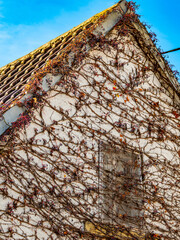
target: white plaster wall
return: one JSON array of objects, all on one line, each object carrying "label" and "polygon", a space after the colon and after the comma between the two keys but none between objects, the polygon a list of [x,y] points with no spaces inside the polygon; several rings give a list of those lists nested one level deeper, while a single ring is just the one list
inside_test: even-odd
[{"label": "white plaster wall", "polygon": [[[67,157],[70,162],[75,164],[86,170],[86,175],[83,180],[93,187],[97,182],[97,173],[93,168],[89,169],[81,158],[85,157],[81,151],[81,147],[77,144],[84,140],[89,149],[93,146],[93,150],[87,150],[86,159],[93,162],[92,156],[94,151],[98,151],[97,141],[98,137],[97,133],[93,140],[93,133],[88,129],[92,128],[106,134],[101,137],[101,141],[109,141],[108,139],[127,141],[127,145],[136,147],[143,150],[144,156],[144,162],[148,161],[146,154],[157,159],[159,161],[166,159],[170,161],[179,163],[176,153],[177,149],[176,144],[171,141],[166,140],[163,142],[151,142],[146,139],[147,133],[147,124],[145,123],[140,128],[142,138],[137,139],[135,134],[125,131],[112,128],[111,122],[113,125],[120,120],[127,124],[128,129],[130,132],[132,127],[130,123],[135,116],[139,120],[149,118],[150,114],[146,100],[142,99],[142,107],[136,110],[136,102],[126,93],[120,96],[118,92],[118,87],[114,89],[115,85],[111,82],[106,81],[103,88],[114,92],[114,104],[108,107],[98,94],[93,84],[94,81],[103,83],[105,80],[104,76],[92,75],[92,71],[89,70],[89,65],[94,61],[89,59],[83,61],[84,67],[79,67],[81,74],[76,81],[79,86],[79,90],[83,91],[86,95],[83,101],[87,103],[77,110],[78,101],[72,92],[68,97],[63,85],[56,85],[48,93],[47,100],[57,111],[54,110],[46,103],[41,107],[43,120],[46,127],[45,132],[41,126],[40,109],[35,110],[33,119],[35,119],[36,123],[32,123],[23,131],[19,132],[20,138],[15,145],[31,139],[36,131],[38,134],[33,141],[34,144],[33,149],[42,154],[42,160],[25,151],[21,146],[15,148],[21,159],[33,159],[34,164],[49,170],[53,169],[54,164],[61,165],[61,160],[58,153],[59,151]],[[129,80],[129,76],[135,76],[137,67],[149,64],[141,51],[133,43],[131,38],[120,39],[119,48],[126,49],[126,54],[121,53],[118,60],[125,66],[118,69],[113,68],[110,74],[114,81],[120,81],[119,86],[125,86]],[[152,72],[148,73],[136,89],[156,87],[160,87],[160,82]],[[157,166],[152,166],[148,168],[149,174],[153,173],[152,179],[149,175],[149,180],[157,182],[157,179],[162,177],[160,172]],[[97,56],[101,57],[104,62],[109,63],[113,60],[111,57],[99,52],[98,50],[94,50],[89,53],[91,57]],[[24,224],[24,226],[17,228],[19,233],[24,231],[29,235],[28,239],[35,239],[31,235],[35,231],[34,227],[30,228]],[[172,101],[165,94],[160,92],[153,98],[156,102],[158,97],[162,97],[163,101],[160,105],[165,108],[168,107],[165,101]],[[13,229],[14,224],[10,217],[4,216],[4,223],[1,218],[1,225],[4,230],[10,225]],[[55,172],[59,179],[58,186],[63,186],[64,178],[69,179],[68,174],[64,173],[62,168],[62,172]],[[74,150],[79,153],[81,157],[73,157],[73,153],[67,155],[68,148],[67,141],[73,141],[69,143]],[[53,131],[56,136],[55,142],[51,139],[48,133],[54,121],[58,122],[57,126],[53,126]],[[70,132],[71,127],[67,117],[65,120],[59,110],[62,109],[73,121],[73,131]],[[56,150],[50,158],[51,162],[45,160],[44,153],[49,154],[52,146],[56,146]],[[40,221],[39,216],[33,213],[29,217],[31,222],[35,224]],[[73,186],[77,186],[77,192],[81,193],[85,190],[82,185],[75,181]],[[40,239],[49,239],[39,226],[38,230]],[[69,221],[73,221],[76,226],[83,227],[79,221],[69,216]],[[1,197],[1,210],[4,210],[7,201]],[[171,191],[169,187],[166,193],[167,197],[171,198],[172,193],[174,194],[174,189]],[[72,188],[65,187],[63,191],[71,194]],[[134,50],[135,56],[129,64],[128,60]],[[173,120],[169,122],[169,130],[173,131]],[[87,80],[83,74],[88,70],[90,78]],[[24,214],[28,213],[29,210],[27,207],[26,213],[24,209],[17,210]],[[92,213],[97,212],[96,203],[94,209],[88,209]],[[128,111],[128,115],[122,114],[122,108]],[[80,125],[86,134],[82,133],[76,124]],[[95,98],[97,97],[102,105],[96,104]],[[108,93],[104,93],[104,96],[112,98]],[[33,175],[27,173],[29,180]],[[162,184],[166,184],[168,180],[166,178]],[[66,160],[61,153],[62,161]],[[67,210],[63,215],[68,216]],[[148,91],[143,93],[152,95]],[[43,179],[46,183],[50,179]],[[15,195],[15,188],[11,194]],[[19,239],[15,235],[12,239]],[[73,196],[72,201],[77,200]],[[99,119],[95,118],[99,114]],[[87,201],[91,201],[90,197]],[[52,239],[56,239],[54,235]],[[172,176],[168,179],[171,180]]]}]

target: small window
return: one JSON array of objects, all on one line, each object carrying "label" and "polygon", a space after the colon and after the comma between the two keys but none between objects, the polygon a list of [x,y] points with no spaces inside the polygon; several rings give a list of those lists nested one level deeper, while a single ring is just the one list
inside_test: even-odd
[{"label": "small window", "polygon": [[128,226],[138,225],[142,223],[141,218],[142,220],[142,206],[141,175],[142,177],[141,168],[141,162],[138,155],[132,152],[125,151],[118,149],[114,149],[104,144],[101,147],[101,175],[102,197],[102,219],[104,223],[117,224],[125,224]]}]

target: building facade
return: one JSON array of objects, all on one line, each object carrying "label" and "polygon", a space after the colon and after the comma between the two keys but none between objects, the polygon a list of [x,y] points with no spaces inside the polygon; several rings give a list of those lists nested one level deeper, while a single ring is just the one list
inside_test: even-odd
[{"label": "building facade", "polygon": [[1,209],[0,218],[1,226],[0,239],[132,239],[179,239],[179,163],[180,153],[179,130],[179,84],[155,46],[145,28],[139,21],[133,10],[134,5],[121,1],[113,7],[97,15],[71,31],[61,36],[28,55],[2,69],[1,128],[0,168],[1,178]]}]

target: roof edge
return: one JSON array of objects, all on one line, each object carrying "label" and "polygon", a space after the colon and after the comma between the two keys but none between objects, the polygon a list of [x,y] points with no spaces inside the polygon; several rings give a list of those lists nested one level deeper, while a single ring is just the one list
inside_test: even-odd
[{"label": "roof edge", "polygon": [[[106,35],[117,23],[120,19],[127,11],[126,0],[121,0],[120,2],[98,14],[91,18],[87,20],[83,23],[72,29],[78,28],[84,24],[87,23],[91,22],[91,19],[95,18],[99,19],[102,15],[107,13],[107,11],[111,11],[110,12],[103,21],[100,28],[98,25],[93,32],[96,35],[103,34],[101,35]],[[26,108],[22,106],[17,105],[17,102],[15,105],[11,104],[9,109],[8,110],[4,112],[2,116],[0,116],[0,136],[10,127],[11,127],[14,122],[18,120],[18,119],[26,110]],[[43,91],[47,92],[48,90],[60,80],[61,76],[59,75],[55,76],[51,75],[53,77],[51,85],[49,85],[47,79],[49,76],[47,73],[46,75],[42,80],[42,85]],[[33,95],[31,93],[27,93],[20,99],[18,99],[18,103],[22,103],[28,99],[32,99]],[[48,44],[65,35],[69,34],[72,30],[70,30],[64,34],[54,39],[48,43]],[[24,57],[29,56],[27,55],[11,63],[15,63],[14,64],[19,60],[23,60]],[[116,6],[120,6],[121,11],[116,11]],[[31,54],[35,52],[38,51],[39,48],[30,53]],[[41,47],[46,46],[46,44],[40,47],[41,50]],[[88,48],[89,52],[90,48]]]},{"label": "roof edge", "polygon": [[153,42],[147,30],[143,24],[139,21],[137,22],[133,22],[133,25],[138,32],[143,36],[143,40],[146,45],[149,46],[150,44],[151,48],[148,47],[148,48],[150,52],[151,53],[158,64],[162,71],[166,76],[169,80],[169,81],[177,95],[180,99],[180,84],[177,80],[173,73],[172,69],[169,67],[165,61],[164,57],[159,53],[159,51],[156,46]]},{"label": "roof edge", "polygon": [[75,30],[79,29],[80,28],[89,23],[93,22],[100,17],[109,11],[113,11],[113,9],[117,7],[122,2],[124,2],[124,0],[121,1],[121,2],[114,5],[93,16],[77,26],[62,34],[46,43],[42,45],[36,49],[25,55],[5,65],[0,68],[0,74],[3,74],[3,71],[7,68],[12,68],[18,62],[25,61],[25,59],[26,59],[33,56],[34,54],[42,51],[50,46],[51,46],[58,40],[65,37]]}]

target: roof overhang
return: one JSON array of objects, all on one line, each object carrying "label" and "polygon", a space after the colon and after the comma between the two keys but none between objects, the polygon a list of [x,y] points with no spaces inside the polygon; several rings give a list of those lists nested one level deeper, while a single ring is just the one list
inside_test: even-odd
[{"label": "roof overhang", "polygon": [[[127,11],[127,7],[126,0],[121,0],[119,3],[101,13],[94,16],[95,18],[103,15],[104,14],[108,11],[110,11],[110,13],[106,16],[101,25],[102,26],[98,26],[94,29],[93,34],[97,36],[101,34],[105,36],[114,27]],[[20,104],[17,105],[16,103],[14,104],[12,103],[7,111],[4,112],[0,118],[0,135],[2,135],[12,124],[14,122],[18,119],[23,112],[25,112],[26,108],[24,107],[19,106]],[[61,76],[62,75],[54,76],[51,74],[47,74],[42,80],[42,89],[47,92],[53,86],[60,80]],[[28,99],[32,98],[34,96],[30,93],[26,93],[22,98],[18,99],[18,103],[22,103]],[[89,24],[92,20],[90,19],[83,24]],[[51,78],[51,82],[49,85],[49,83],[48,79]],[[70,53],[68,58],[71,58],[71,54]],[[23,59],[19,59],[20,61],[26,58],[24,56]],[[45,44],[41,47],[43,50],[43,46],[47,46]],[[32,54],[36,52],[37,50],[36,50],[32,52]],[[69,63],[70,64],[71,64],[71,60],[69,59]],[[73,28],[76,29],[80,27],[80,24],[77,28]],[[2,68],[5,70],[6,66]],[[14,61],[13,64],[17,64]],[[117,12],[117,8],[118,6],[118,10]],[[88,48],[89,52],[90,48]]]}]

